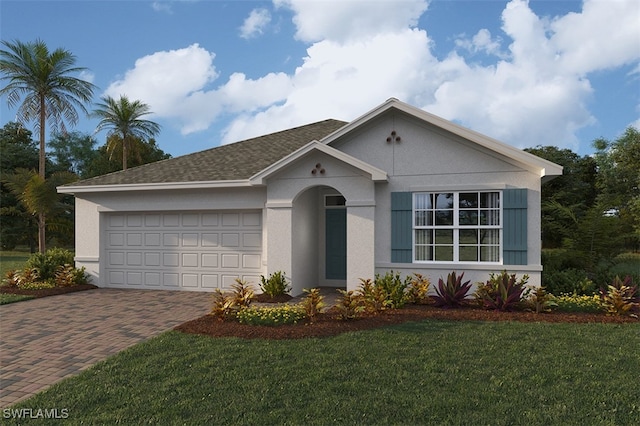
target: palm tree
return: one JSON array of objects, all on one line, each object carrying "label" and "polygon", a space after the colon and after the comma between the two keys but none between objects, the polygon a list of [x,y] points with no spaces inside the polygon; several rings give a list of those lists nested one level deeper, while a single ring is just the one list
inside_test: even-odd
[{"label": "palm tree", "polygon": [[160,126],[156,123],[152,121],[141,119],[142,116],[152,114],[148,105],[138,100],[130,101],[126,96],[122,95],[117,100],[109,96],[103,97],[101,103],[97,104],[97,108],[93,112],[93,116],[100,119],[95,132],[105,129],[109,129],[107,136],[111,144],[108,148],[112,153],[115,148],[114,144],[122,143],[122,154],[123,170],[127,169],[128,148],[137,139],[143,139],[152,138],[158,134],[160,130]]},{"label": "palm tree", "polygon": [[[92,83],[72,76],[87,69],[75,66],[76,56],[67,50],[59,48],[51,53],[43,41],[37,40],[30,43],[1,41],[8,50],[0,50],[0,80],[8,81],[7,86],[0,88],[0,95],[6,95],[9,108],[18,106],[17,119],[24,122],[35,121],[35,129],[39,131],[40,140],[39,157],[39,176],[45,180],[45,126],[48,121],[55,130],[59,126],[65,131],[64,120],[73,126],[79,121],[78,110],[88,113],[84,105],[91,101],[95,87]],[[40,212],[38,219],[39,251],[45,252],[45,214]]]},{"label": "palm tree", "polygon": [[[57,193],[56,187],[76,181],[79,178],[74,173],[67,171],[54,172],[46,180],[33,170],[21,168],[17,168],[13,173],[3,176],[3,181],[24,207],[29,214],[33,215],[54,217],[53,225],[50,221],[49,225],[60,227],[63,221],[61,220],[65,210],[69,210],[70,206],[64,203],[64,195]],[[12,209],[12,213],[18,213],[18,209]],[[54,228],[50,226],[50,230]]]}]

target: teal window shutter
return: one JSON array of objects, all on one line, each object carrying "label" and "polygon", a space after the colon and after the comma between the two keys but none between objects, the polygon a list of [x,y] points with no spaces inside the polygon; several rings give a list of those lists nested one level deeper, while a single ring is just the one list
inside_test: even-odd
[{"label": "teal window shutter", "polygon": [[503,192],[503,263],[506,265],[527,265],[527,189],[505,189]]},{"label": "teal window shutter", "polygon": [[393,192],[391,195],[391,261],[397,263],[412,263],[412,234],[413,198],[411,192]]}]

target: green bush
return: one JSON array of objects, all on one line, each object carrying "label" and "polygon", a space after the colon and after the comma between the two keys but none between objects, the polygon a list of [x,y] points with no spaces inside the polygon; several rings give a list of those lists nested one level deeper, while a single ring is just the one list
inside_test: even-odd
[{"label": "green bush", "polygon": [[384,295],[385,299],[385,305],[393,309],[401,308],[405,303],[405,290],[409,284],[411,277],[406,277],[403,281],[400,277],[400,274],[392,271],[387,271],[384,276],[376,273],[374,284],[375,287],[379,287]]},{"label": "green bush", "polygon": [[546,291],[545,287],[535,287],[529,286],[525,291],[523,299],[525,307],[534,311],[537,313],[546,312],[550,311],[558,306],[554,299],[554,296]]},{"label": "green bush", "polygon": [[594,282],[589,279],[586,271],[578,269],[568,269],[564,270],[544,270],[542,274],[542,284],[547,291],[557,296],[563,294],[591,295],[595,293],[597,288]]},{"label": "green bush", "polygon": [[290,287],[286,279],[284,272],[280,271],[276,271],[267,278],[265,276],[261,276],[261,282],[260,287],[263,293],[267,294],[271,297],[282,295],[289,293]]},{"label": "green bush", "polygon": [[389,302],[387,299],[387,295],[381,286],[376,286],[371,279],[364,279],[360,278],[360,286],[356,293],[363,305],[365,311],[372,313],[377,313],[382,311],[387,308]]},{"label": "green bush", "polygon": [[254,325],[275,326],[290,324],[295,324],[302,320],[306,317],[304,309],[300,306],[292,305],[283,305],[272,307],[255,307],[243,308],[238,311],[235,318],[242,324]]},{"label": "green bush", "polygon": [[427,304],[430,300],[428,296],[428,292],[430,287],[430,280],[422,275],[418,273],[414,273],[406,289],[406,298],[409,303],[418,304]]},{"label": "green bush", "polygon": [[362,296],[356,293],[352,290],[348,291],[338,289],[338,292],[342,295],[339,299],[335,307],[337,309],[340,319],[345,320],[351,320],[356,318],[365,311],[365,307],[362,302]]},{"label": "green bush", "polygon": [[69,265],[74,265],[74,254],[72,251],[60,248],[52,248],[45,251],[45,253],[35,253],[30,256],[26,263],[26,268],[37,270],[38,274],[42,280],[50,279],[55,277],[55,274],[60,266]]},{"label": "green bush", "polygon": [[569,312],[597,313],[602,311],[600,297],[597,295],[580,295],[572,294],[574,295],[564,294],[566,295],[554,296],[551,300],[556,304],[558,311]]},{"label": "green bush", "polygon": [[598,285],[603,286],[614,281],[616,276],[621,277],[630,276],[634,282],[640,282],[640,253],[623,253],[608,261],[603,261],[598,264],[594,280]]},{"label": "green bush", "polygon": [[304,309],[306,317],[312,322],[322,310],[325,306],[324,301],[324,297],[320,293],[320,289],[316,288],[311,289],[304,289],[303,291],[308,294],[301,303],[301,307]]}]

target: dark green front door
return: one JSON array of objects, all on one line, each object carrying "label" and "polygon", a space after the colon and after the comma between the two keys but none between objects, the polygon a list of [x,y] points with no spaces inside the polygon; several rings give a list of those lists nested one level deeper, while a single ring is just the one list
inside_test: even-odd
[{"label": "dark green front door", "polygon": [[326,279],[346,280],[347,246],[346,236],[347,232],[346,208],[337,208],[335,209],[326,209],[325,212],[326,257],[326,267],[325,269]]}]

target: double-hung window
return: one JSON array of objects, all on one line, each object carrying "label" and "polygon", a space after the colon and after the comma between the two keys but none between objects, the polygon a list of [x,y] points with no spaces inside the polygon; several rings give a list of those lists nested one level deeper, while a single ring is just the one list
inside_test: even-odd
[{"label": "double-hung window", "polygon": [[445,192],[413,193],[413,256],[415,262],[476,262],[497,263],[501,261],[501,241],[502,223],[500,203],[501,191],[478,191],[474,192]]}]

